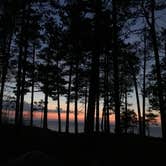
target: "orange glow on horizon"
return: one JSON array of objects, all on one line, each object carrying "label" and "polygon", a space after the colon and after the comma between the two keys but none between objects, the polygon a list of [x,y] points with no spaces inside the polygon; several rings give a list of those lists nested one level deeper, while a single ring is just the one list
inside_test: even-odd
[{"label": "orange glow on horizon", "polygon": [[[57,120],[58,118],[58,113],[54,112],[48,112],[47,116],[48,120]],[[40,112],[35,112],[34,114],[34,118],[37,119],[41,119],[42,113]],[[80,121],[84,121],[84,115],[85,114],[81,113],[79,114],[78,115],[78,120]],[[62,113],[61,114],[61,120],[66,120],[66,113],[64,112]],[[71,113],[69,115],[69,120],[73,121],[74,119],[74,115],[75,114]],[[25,116],[27,116],[27,113],[25,113]]]},{"label": "orange glow on horizon", "polygon": [[[47,116],[48,120],[58,120],[58,113],[56,112],[48,112]],[[35,112],[33,114],[34,120],[37,119],[35,120],[39,120],[43,119],[43,112]],[[78,121],[83,122],[84,122],[84,113],[82,112],[81,111],[78,115]],[[30,119],[30,111],[24,111],[24,118],[26,119]],[[115,122],[115,116],[116,115],[112,114],[110,116],[110,123],[114,124]],[[69,113],[69,119],[70,121],[74,121],[75,119],[74,113]],[[64,121],[66,120],[66,112],[61,112],[61,120]],[[10,111],[10,118],[14,118],[15,116],[15,115],[14,111]],[[156,121],[160,126],[161,121],[160,123],[160,117],[159,115],[156,119]],[[101,113],[100,115],[100,121],[101,119]]]},{"label": "orange glow on horizon", "polygon": [[[48,112],[48,115],[47,116],[49,120],[57,120],[58,118],[58,113],[54,112]],[[84,119],[84,113],[79,113],[78,116],[78,121],[82,121],[83,123]],[[34,116],[36,119],[40,119],[41,117],[41,112],[36,112],[35,114],[34,112]],[[74,113],[70,113],[69,116],[69,120],[74,121],[75,118]],[[110,123],[114,123],[115,121],[115,116],[114,115],[110,115]],[[64,120],[65,122],[66,118],[66,113],[64,112],[62,113],[61,114],[61,120]],[[101,121],[101,117],[100,115],[100,119]]]},{"label": "orange glow on horizon", "polygon": [[[48,120],[58,120],[58,113],[56,112],[48,112],[47,116]],[[34,119],[40,120],[39,119],[43,118],[43,113],[41,112],[34,112],[33,117],[34,115]],[[83,114],[82,112],[78,114],[78,121],[84,122],[84,112]],[[30,117],[30,112],[28,111],[24,111],[24,117],[27,119],[31,118]],[[69,119],[70,121],[74,121],[75,119],[74,113],[69,113]],[[65,112],[61,112],[61,120],[64,121],[66,120],[66,114]],[[114,115],[110,115],[110,123],[114,123],[115,121],[115,117]],[[101,119],[101,114],[100,116],[100,121]]]}]

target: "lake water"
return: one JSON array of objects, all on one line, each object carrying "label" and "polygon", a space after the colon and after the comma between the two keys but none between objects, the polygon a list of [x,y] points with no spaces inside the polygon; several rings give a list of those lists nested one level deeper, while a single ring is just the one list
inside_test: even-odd
[{"label": "lake water", "polygon": [[[161,137],[161,127],[159,126],[151,126],[150,129],[150,136],[157,137]],[[58,121],[56,120],[48,120],[48,128],[55,131],[58,131]],[[84,124],[83,122],[79,122],[78,125],[78,131],[81,132],[79,133],[84,132]],[[69,132],[74,133],[74,121],[70,121],[69,128]],[[38,127],[42,127],[42,124],[40,120],[35,120],[34,123],[34,125]],[[61,125],[62,127],[62,131],[65,132],[65,121],[62,121]],[[114,132],[114,124],[110,124],[110,128],[111,132]],[[137,131],[134,132],[137,133]]]},{"label": "lake water", "polygon": [[[150,129],[149,135],[155,137],[161,137],[161,127],[159,126],[151,126]],[[55,131],[58,131],[58,121],[56,119],[48,118],[48,128]],[[41,127],[42,127],[42,121],[39,115],[35,116],[34,117],[34,126]],[[78,130],[80,133],[84,132],[84,123],[81,121],[79,121],[78,126]],[[74,121],[72,120],[70,120],[69,127],[69,132],[74,133]],[[26,119],[25,121],[25,125],[29,125],[30,123],[29,112],[26,117],[26,113],[24,117]],[[13,113],[15,112],[11,111],[11,114],[8,116],[11,117],[7,120],[11,122],[9,123],[13,123],[14,119],[14,115]],[[62,132],[65,132],[65,124],[66,124],[64,120],[61,121]],[[113,134],[114,131],[114,124],[110,124],[110,129]],[[138,133],[138,129],[137,130],[136,128],[135,133]],[[50,117],[52,117],[51,115]],[[148,133],[147,134],[148,136]]]}]

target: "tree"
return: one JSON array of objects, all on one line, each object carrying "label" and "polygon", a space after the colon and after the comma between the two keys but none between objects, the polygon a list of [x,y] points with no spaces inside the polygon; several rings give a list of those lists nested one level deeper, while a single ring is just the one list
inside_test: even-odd
[{"label": "tree", "polygon": [[112,0],[113,23],[113,50],[114,72],[114,92],[115,108],[115,131],[118,135],[120,132],[120,104],[119,87],[119,71],[118,54],[118,39],[117,32],[118,34],[117,29],[118,31],[117,24],[117,4],[115,0]]},{"label": "tree", "polygon": [[1,45],[0,50],[0,56],[1,64],[0,62],[1,70],[1,82],[0,99],[0,123],[1,125],[2,115],[3,99],[5,83],[6,81],[6,77],[8,72],[8,68],[10,53],[11,43],[13,34],[15,27],[15,21],[16,11],[17,9],[13,2],[14,1],[3,1],[1,4],[1,8],[0,6],[2,12],[0,18],[0,24],[1,28],[0,29],[0,36],[1,40],[0,41]]},{"label": "tree", "polygon": [[82,62],[83,53],[82,46],[82,36],[81,32],[84,32],[83,25],[84,20],[84,16],[81,12],[85,11],[84,10],[83,1],[78,2],[74,1],[70,1],[72,2],[67,3],[65,7],[64,8],[64,12],[66,15],[66,17],[62,17],[62,20],[64,24],[65,25],[62,25],[67,27],[65,33],[64,31],[66,43],[64,44],[66,49],[65,61],[68,69],[67,74],[69,79],[68,82],[67,104],[66,113],[66,132],[69,132],[69,121],[70,103],[73,98],[74,102],[75,122],[75,133],[79,132],[78,131],[78,120],[77,118],[78,114],[78,110],[79,90],[79,86],[80,80],[79,82],[80,74],[80,66]]},{"label": "tree", "polygon": [[144,51],[143,55],[144,53],[143,64],[143,81],[142,96],[142,133],[145,137],[145,131],[146,133],[145,128],[145,112],[146,106],[145,108],[146,104],[145,106],[146,92],[146,78],[147,62],[147,36],[146,38],[147,32],[146,27],[145,25],[144,34]]},{"label": "tree", "polygon": [[44,62],[40,63],[38,67],[39,77],[38,77],[41,84],[43,84],[39,86],[45,95],[45,98],[44,103],[45,101],[44,114],[44,119],[43,128],[47,128],[47,123],[48,101],[48,97],[52,97],[55,100],[57,100],[58,110],[59,131],[60,133],[61,131],[61,127],[60,108],[60,95],[65,93],[65,86],[66,82],[64,78],[63,77],[63,72],[62,70],[63,64],[61,64],[61,56],[60,58],[61,52],[61,44],[60,28],[55,20],[50,16],[49,16],[47,21],[45,24],[45,36],[44,41],[46,45],[41,52],[40,57]]},{"label": "tree", "polygon": [[[166,138],[166,120],[165,111],[163,95],[163,90],[162,92],[163,86],[162,81],[161,70],[160,63],[159,50],[157,38],[156,25],[155,26],[156,21],[155,18],[155,9],[157,9],[157,5],[155,0],[153,0],[149,2],[148,1],[144,2],[142,0],[142,7],[144,16],[146,20],[148,26],[151,32],[152,40],[152,45],[154,53],[155,63],[157,78],[157,88],[159,100],[159,105],[161,117],[162,131],[163,138]],[[145,8],[145,6],[148,6],[148,8]]]},{"label": "tree", "polygon": [[126,112],[126,110],[121,113],[121,127],[122,131],[126,134],[128,133],[128,131],[133,133],[134,131],[134,129],[137,125],[137,116],[134,110],[132,110],[128,109]]},{"label": "tree", "polygon": [[146,128],[145,133],[146,136],[146,129],[148,133],[148,136],[150,136],[150,126],[155,125],[155,126],[158,125],[157,119],[156,119],[158,116],[158,114],[154,113],[154,111],[150,109],[146,111],[148,112],[145,114],[145,130]]}]

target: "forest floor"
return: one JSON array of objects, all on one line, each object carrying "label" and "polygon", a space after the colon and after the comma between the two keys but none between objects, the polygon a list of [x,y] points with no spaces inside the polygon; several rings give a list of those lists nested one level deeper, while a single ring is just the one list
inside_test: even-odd
[{"label": "forest floor", "polygon": [[65,134],[63,133],[59,134],[54,131],[45,130],[38,128],[24,127],[18,130],[14,126],[10,125],[0,126],[0,165],[5,166],[11,165],[14,166],[35,165],[42,166],[40,165],[50,166],[54,165],[59,166],[108,166],[135,165],[155,165],[159,166],[166,162],[166,142],[160,138],[141,137],[134,135],[123,135],[119,136],[112,134],[94,134],[90,136],[83,134],[73,135],[75,134]]}]

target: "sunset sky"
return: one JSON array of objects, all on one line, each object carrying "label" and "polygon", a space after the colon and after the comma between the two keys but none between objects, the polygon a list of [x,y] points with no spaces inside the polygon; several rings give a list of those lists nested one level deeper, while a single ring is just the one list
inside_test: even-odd
[{"label": "sunset sky", "polygon": [[[66,99],[63,97],[61,97],[61,108],[64,112],[61,113],[61,117],[63,121],[64,120],[66,119],[66,112],[65,114],[66,106]],[[134,104],[130,107],[128,108],[133,109],[136,111],[137,114],[137,107],[135,95],[133,94],[132,96],[128,97],[128,100],[129,104]],[[84,121],[84,104],[80,104],[79,102],[78,107],[79,112],[78,116],[78,120],[80,121]],[[57,107],[57,101],[54,101],[50,98],[49,97],[48,108],[50,110],[55,111]],[[71,110],[70,116],[70,120],[74,120],[74,105],[72,102],[70,105],[70,112]],[[43,93],[35,93],[35,101],[41,101],[39,100],[44,99],[44,97]],[[53,120],[53,119],[57,119],[57,113],[53,112],[49,112],[48,117],[48,119]],[[30,93],[28,93],[25,97],[26,102],[30,103]],[[101,101],[100,106],[100,117],[101,119],[103,103]],[[114,123],[114,115],[111,115],[110,118],[110,122],[113,123]],[[36,114],[37,117],[41,117],[40,113]],[[160,123],[160,117],[157,118],[158,123]],[[142,105],[142,101],[140,100],[140,105]],[[141,97],[139,98],[141,99]]]}]

